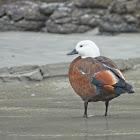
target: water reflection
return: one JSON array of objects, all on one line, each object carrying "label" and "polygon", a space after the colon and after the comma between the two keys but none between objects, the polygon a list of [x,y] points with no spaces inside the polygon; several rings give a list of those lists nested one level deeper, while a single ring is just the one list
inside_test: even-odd
[{"label": "water reflection", "polygon": [[88,140],[89,131],[88,128],[89,130],[88,125],[88,118],[85,118],[84,120],[85,132],[85,137],[84,135],[85,139],[86,140]]},{"label": "water reflection", "polygon": [[[109,129],[109,126],[108,117],[105,117],[106,130],[107,133]],[[105,140],[109,140],[109,135],[106,135],[105,138]]]},{"label": "water reflection", "polygon": [[[103,136],[104,138],[104,140],[110,140],[110,135],[109,137],[108,133],[110,130],[109,122],[109,118],[107,117],[103,117],[102,120],[103,120],[102,124],[102,128],[106,128],[104,129],[103,130],[102,135],[101,133],[96,133],[96,129],[94,127],[91,132],[91,127],[90,123],[91,123],[93,122],[89,119],[91,118],[84,119],[84,125],[85,129],[84,136],[84,140],[89,140],[93,138],[91,137],[98,136],[96,137],[101,137],[102,140],[103,140]],[[98,132],[98,128],[97,127],[97,132]],[[93,115],[92,118],[94,118]]]}]

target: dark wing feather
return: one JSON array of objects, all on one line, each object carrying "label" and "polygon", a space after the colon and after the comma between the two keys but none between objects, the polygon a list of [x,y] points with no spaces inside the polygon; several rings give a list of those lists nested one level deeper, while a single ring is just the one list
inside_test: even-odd
[{"label": "dark wing feather", "polygon": [[106,57],[102,56],[94,58],[96,59],[111,71],[116,75],[114,76],[117,76],[119,80],[116,84],[112,85],[114,87],[114,91],[119,94],[126,93],[126,92],[129,93],[134,93],[133,89],[132,91],[132,86],[130,84],[126,83],[125,79],[123,75],[119,69],[118,68],[116,64],[110,59]]},{"label": "dark wing feather", "polygon": [[114,73],[118,78],[122,78],[125,79],[123,75],[116,64],[110,59],[106,57],[102,56],[94,58],[103,65]]},{"label": "dark wing feather", "polygon": [[119,69],[118,68],[118,67],[112,60],[108,58],[103,56],[98,56],[100,57],[95,57],[96,60],[101,63],[111,68]]}]

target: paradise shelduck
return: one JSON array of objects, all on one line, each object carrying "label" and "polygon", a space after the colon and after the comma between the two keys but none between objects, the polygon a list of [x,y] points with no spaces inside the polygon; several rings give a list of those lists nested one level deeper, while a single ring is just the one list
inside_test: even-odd
[{"label": "paradise shelduck", "polygon": [[84,113],[83,117],[87,117],[87,112],[88,102],[92,102],[103,101],[105,102],[106,109],[105,112],[105,116],[107,116],[108,107],[109,105],[109,101],[119,96],[124,93],[134,93],[130,84],[126,83],[126,81],[123,75],[114,62],[110,59],[106,57],[102,56],[100,56],[100,52],[99,49],[95,43],[89,40],[83,40],[85,41],[80,41],[72,52],[71,52],[66,55],[70,55],[79,54],[80,56],[73,60],[69,68],[69,80],[72,87],[77,94],[81,97],[84,102]]}]

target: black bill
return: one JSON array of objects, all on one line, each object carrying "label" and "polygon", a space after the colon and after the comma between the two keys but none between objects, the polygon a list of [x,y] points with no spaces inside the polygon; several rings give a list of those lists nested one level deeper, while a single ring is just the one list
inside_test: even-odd
[{"label": "black bill", "polygon": [[71,55],[78,54],[78,53],[75,48],[73,51],[67,54],[67,55]]}]

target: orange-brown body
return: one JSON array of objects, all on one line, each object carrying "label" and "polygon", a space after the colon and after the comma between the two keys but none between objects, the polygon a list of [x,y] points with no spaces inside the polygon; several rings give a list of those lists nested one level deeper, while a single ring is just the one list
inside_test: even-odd
[{"label": "orange-brown body", "polygon": [[[79,56],[70,64],[69,71],[69,80],[74,90],[83,100],[84,101],[92,102],[103,101],[108,101],[118,96],[121,95],[114,92],[114,88],[112,85],[116,84],[119,80],[119,78],[112,72],[108,69],[108,67],[113,68],[122,78],[124,78],[115,63],[111,60],[107,58],[102,56],[95,58],[88,57],[83,59]],[[105,85],[99,90],[98,91],[97,86],[92,83],[93,77],[95,78],[103,84]],[[105,67],[106,65],[107,67]]]}]

